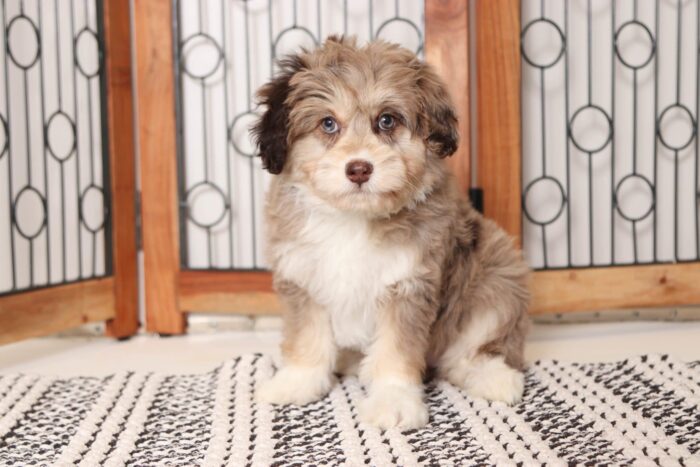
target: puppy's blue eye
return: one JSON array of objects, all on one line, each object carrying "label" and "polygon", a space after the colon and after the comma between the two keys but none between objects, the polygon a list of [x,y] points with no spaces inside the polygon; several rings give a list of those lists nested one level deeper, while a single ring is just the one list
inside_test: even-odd
[{"label": "puppy's blue eye", "polygon": [[321,122],[321,127],[324,132],[330,134],[336,133],[339,129],[339,126],[335,119],[331,117],[325,117]]},{"label": "puppy's blue eye", "polygon": [[378,126],[380,130],[384,131],[388,131],[394,128],[396,124],[396,118],[390,114],[382,114],[378,120]]}]

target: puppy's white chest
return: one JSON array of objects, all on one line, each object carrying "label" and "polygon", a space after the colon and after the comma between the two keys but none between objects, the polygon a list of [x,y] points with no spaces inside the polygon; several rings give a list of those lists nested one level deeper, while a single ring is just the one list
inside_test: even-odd
[{"label": "puppy's white chest", "polygon": [[300,237],[286,245],[279,253],[278,273],[304,287],[318,303],[326,308],[331,315],[331,320],[336,341],[342,347],[364,348],[371,342],[374,333],[379,300],[391,285],[412,275],[417,261],[416,249],[409,245],[399,245],[380,240],[372,233],[366,220],[355,216],[318,214],[311,216]]}]

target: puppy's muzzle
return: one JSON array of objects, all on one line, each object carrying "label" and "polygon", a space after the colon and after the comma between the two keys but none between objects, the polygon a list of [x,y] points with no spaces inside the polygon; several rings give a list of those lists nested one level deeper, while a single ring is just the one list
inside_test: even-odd
[{"label": "puppy's muzzle", "polygon": [[360,186],[369,180],[373,170],[372,164],[366,161],[360,160],[352,160],[346,164],[345,170],[347,178],[352,182]]}]

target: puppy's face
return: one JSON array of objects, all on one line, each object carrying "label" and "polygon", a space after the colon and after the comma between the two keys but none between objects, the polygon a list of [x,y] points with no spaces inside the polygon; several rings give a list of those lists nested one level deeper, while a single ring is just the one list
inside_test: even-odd
[{"label": "puppy's face", "polygon": [[394,45],[376,41],[359,49],[353,40],[331,38],[320,48],[312,52],[304,52],[281,62],[282,73],[259,91],[260,102],[267,106],[266,112],[253,130],[266,168],[273,173],[284,173],[294,181],[305,186],[320,199],[341,210],[362,212],[371,215],[386,215],[425,195],[434,182],[431,167],[441,158],[453,153],[457,146],[456,119],[449,97],[441,81],[429,67],[418,60],[413,53]]}]

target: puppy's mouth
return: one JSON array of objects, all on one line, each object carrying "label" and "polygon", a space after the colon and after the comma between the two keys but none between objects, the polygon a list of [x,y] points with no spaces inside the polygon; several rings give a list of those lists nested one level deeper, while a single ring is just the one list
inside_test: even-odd
[{"label": "puppy's mouth", "polygon": [[377,203],[390,202],[396,199],[398,192],[393,190],[384,190],[378,189],[378,187],[367,184],[364,184],[360,186],[354,186],[345,191],[341,196],[345,201],[353,204],[359,208],[366,203],[373,205]]},{"label": "puppy's mouth", "polygon": [[367,183],[360,185],[355,184],[347,190],[345,194],[348,196],[361,197],[371,197],[380,196],[384,194],[383,192],[370,185]]}]

